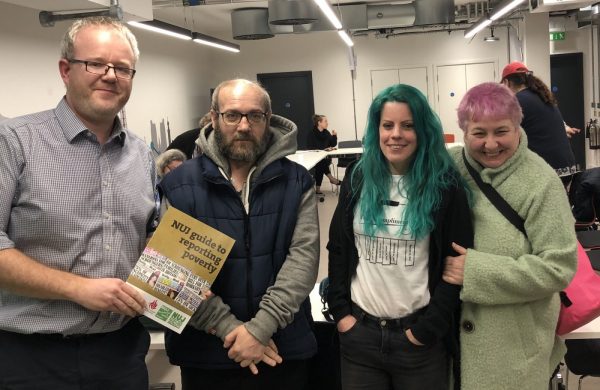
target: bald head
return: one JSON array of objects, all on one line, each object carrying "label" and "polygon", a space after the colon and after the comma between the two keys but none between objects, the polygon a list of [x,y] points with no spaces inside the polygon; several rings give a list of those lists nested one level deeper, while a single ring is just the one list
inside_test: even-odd
[{"label": "bald head", "polygon": [[233,80],[228,80],[221,83],[217,86],[212,96],[211,109],[216,112],[221,112],[220,107],[228,102],[222,102],[221,96],[222,90],[226,90],[231,93],[225,94],[228,96],[243,96],[248,93],[257,94],[260,98],[263,113],[271,114],[271,100],[269,94],[261,85],[256,82],[244,79],[231,79]]}]

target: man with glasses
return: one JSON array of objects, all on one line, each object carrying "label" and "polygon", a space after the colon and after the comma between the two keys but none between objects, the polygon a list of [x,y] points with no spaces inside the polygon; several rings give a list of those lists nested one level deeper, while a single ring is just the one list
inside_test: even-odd
[{"label": "man with glasses", "polygon": [[129,99],[139,51],[135,37],[122,23],[106,18],[91,18],[76,21],[63,37],[59,71],[67,92],[55,109],[28,115],[3,122],[0,126],[0,312],[0,389],[148,389],[148,376],[144,359],[149,347],[149,335],[134,317],[144,311],[145,299],[124,282],[137,260],[154,225],[156,212],[155,189],[155,170],[152,157],[145,143],[122,126],[117,114]]},{"label": "man with glasses", "polygon": [[167,332],[166,347],[171,363],[181,366],[183,390],[203,388],[207,385],[220,389],[304,389],[308,376],[308,359],[316,353],[316,341],[311,329],[310,302],[307,298],[316,281],[319,255],[319,232],[312,178],[304,168],[285,157],[296,151],[297,126],[288,120],[272,114],[270,98],[267,92],[255,82],[237,79],[223,82],[216,89],[212,98],[211,113],[212,125],[202,128],[198,141],[203,153],[200,157],[187,161],[164,178],[159,186],[167,203],[234,238],[236,243],[211,289],[215,295],[202,305],[182,334]]}]

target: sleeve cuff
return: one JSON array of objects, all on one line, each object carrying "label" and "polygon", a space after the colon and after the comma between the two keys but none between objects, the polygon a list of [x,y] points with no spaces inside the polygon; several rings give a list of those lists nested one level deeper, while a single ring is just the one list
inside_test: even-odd
[{"label": "sleeve cuff", "polygon": [[264,310],[259,310],[254,318],[248,322],[245,323],[245,326],[249,333],[264,345],[268,345],[269,341],[277,330],[278,326],[276,319],[269,314]]}]

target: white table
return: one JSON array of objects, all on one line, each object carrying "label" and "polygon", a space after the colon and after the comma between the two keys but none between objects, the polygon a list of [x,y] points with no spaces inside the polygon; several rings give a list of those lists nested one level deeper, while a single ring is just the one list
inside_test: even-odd
[{"label": "white table", "polygon": [[600,316],[591,322],[563,336],[561,336],[565,339],[587,339],[600,338]]},{"label": "white table", "polygon": [[328,151],[327,150],[327,155],[331,157],[336,157],[345,155],[349,155],[362,154],[363,152],[363,148],[361,147],[356,147],[354,148],[338,148]]},{"label": "white table", "polygon": [[312,169],[318,162],[322,160],[328,156],[328,152],[321,150],[306,150],[304,151],[298,151],[295,153],[287,156],[287,158],[303,166],[308,170]]},{"label": "white table", "polygon": [[[318,162],[327,157],[337,157],[347,155],[363,154],[363,147],[356,147],[354,148],[337,148],[329,151],[319,150],[310,150],[298,151],[295,153],[287,156],[287,158],[303,166],[308,170],[312,169]],[[446,147],[449,148],[456,146],[463,146],[464,144],[460,142],[453,143],[446,143]]]}]

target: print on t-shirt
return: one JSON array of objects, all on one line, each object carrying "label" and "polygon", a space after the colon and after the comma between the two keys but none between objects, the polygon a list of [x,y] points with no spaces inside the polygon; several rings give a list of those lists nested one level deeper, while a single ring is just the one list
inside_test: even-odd
[{"label": "print on t-shirt", "polygon": [[[392,233],[393,237],[371,236],[355,232],[355,241],[360,258],[373,264],[390,265],[397,265],[399,259],[404,261],[404,267],[409,267],[414,266],[415,258],[415,241],[410,234],[400,234],[403,226],[403,222],[400,217],[389,216],[383,219],[387,232]],[[392,210],[402,210],[406,202],[386,201],[386,215]],[[364,220],[361,219],[360,224],[364,226]],[[401,205],[401,208],[396,207]]]}]

